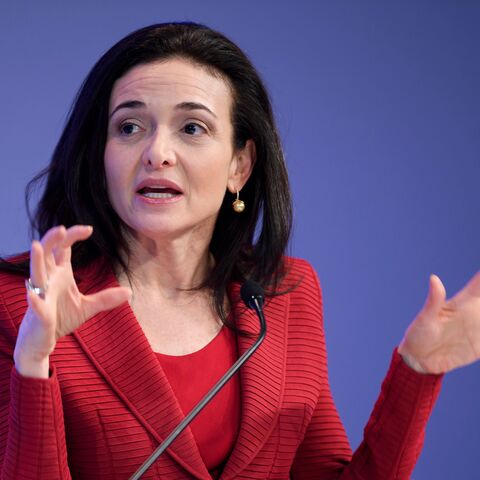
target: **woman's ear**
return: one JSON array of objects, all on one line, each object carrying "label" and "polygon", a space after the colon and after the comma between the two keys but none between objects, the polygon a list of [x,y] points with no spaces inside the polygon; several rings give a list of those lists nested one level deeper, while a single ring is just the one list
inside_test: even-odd
[{"label": "woman's ear", "polygon": [[249,139],[241,150],[236,151],[232,159],[227,187],[231,193],[235,193],[241,190],[250,177],[256,158],[256,148],[253,140]]}]

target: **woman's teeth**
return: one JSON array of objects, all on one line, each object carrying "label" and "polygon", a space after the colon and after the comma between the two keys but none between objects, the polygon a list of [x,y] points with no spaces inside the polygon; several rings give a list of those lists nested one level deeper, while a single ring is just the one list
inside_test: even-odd
[{"label": "woman's teeth", "polygon": [[178,195],[173,193],[159,192],[144,192],[146,193],[142,193],[142,196],[149,198],[159,199],[162,198],[172,198]]}]

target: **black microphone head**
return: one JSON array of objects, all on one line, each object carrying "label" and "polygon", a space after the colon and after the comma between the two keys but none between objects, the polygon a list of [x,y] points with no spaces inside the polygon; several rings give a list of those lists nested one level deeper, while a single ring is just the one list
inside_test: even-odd
[{"label": "black microphone head", "polygon": [[247,308],[254,308],[253,300],[257,299],[261,305],[263,304],[264,292],[263,288],[257,283],[252,280],[248,279],[243,283],[240,292],[241,297]]}]

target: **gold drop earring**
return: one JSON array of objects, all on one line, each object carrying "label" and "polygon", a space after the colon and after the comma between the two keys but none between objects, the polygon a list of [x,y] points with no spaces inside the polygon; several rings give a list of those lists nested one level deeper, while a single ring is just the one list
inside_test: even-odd
[{"label": "gold drop earring", "polygon": [[239,199],[239,191],[237,188],[236,193],[237,196],[236,199],[232,204],[233,209],[236,213],[240,213],[244,211],[245,209],[245,205],[244,201]]}]

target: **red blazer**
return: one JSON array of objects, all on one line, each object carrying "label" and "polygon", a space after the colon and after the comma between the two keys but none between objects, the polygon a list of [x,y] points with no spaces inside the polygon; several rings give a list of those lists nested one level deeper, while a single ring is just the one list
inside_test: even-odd
[{"label": "red blazer", "polygon": [[[24,279],[3,273],[0,277],[0,451],[1,479],[55,480],[60,479],[93,480],[127,479],[181,420],[182,414],[168,382],[128,303],[97,315],[72,334],[59,341],[51,357],[52,372],[49,379],[31,379],[20,376],[13,367],[12,357],[18,328],[26,308]],[[221,479],[356,479],[369,480],[408,479],[421,448],[425,425],[440,386],[439,376],[420,375],[409,369],[395,352],[380,396],[365,431],[365,438],[353,457],[329,389],[322,317],[322,301],[318,280],[311,266],[303,260],[291,260],[291,270],[284,283],[284,287],[299,285],[288,293],[269,299],[265,308],[268,332],[263,344],[241,370],[242,420],[237,442],[225,466]],[[211,479],[188,428],[142,478],[148,479]],[[80,274],[79,289],[88,294],[118,283],[111,271],[100,271],[98,263]],[[254,313],[245,309],[239,299],[239,286],[233,283],[229,290],[236,323],[241,328],[255,333],[258,329],[258,321]],[[250,346],[252,340],[239,337],[238,344],[240,355]]]}]

